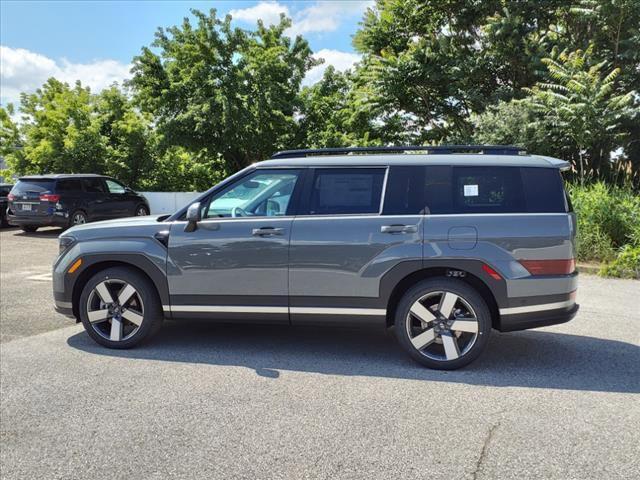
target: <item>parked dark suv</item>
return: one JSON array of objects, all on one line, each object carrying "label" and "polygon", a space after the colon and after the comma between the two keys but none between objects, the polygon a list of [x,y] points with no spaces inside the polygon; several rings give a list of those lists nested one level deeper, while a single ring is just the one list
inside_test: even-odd
[{"label": "parked dark suv", "polygon": [[4,227],[7,226],[6,213],[8,202],[7,198],[10,191],[13,186],[13,184],[4,183],[0,183],[0,227]]},{"label": "parked dark suv", "polygon": [[144,197],[112,178],[98,175],[78,174],[57,174],[53,175],[25,176],[21,177],[12,189],[8,198],[9,207],[7,217],[9,224],[21,227],[23,231],[34,232],[38,227],[51,226],[68,227],[94,221],[124,217],[149,215],[150,209],[147,201]]},{"label": "parked dark suv", "polygon": [[401,345],[417,361],[432,368],[453,369],[469,363],[485,349],[492,328],[502,331],[519,330],[566,322],[576,314],[575,219],[564,191],[561,171],[570,165],[559,159],[527,154],[514,147],[465,146],[461,147],[403,147],[372,149],[333,149],[283,152],[239,172],[201,195],[194,203],[170,216],[128,219],[74,227],[60,236],[60,254],[52,268],[55,309],[81,321],[94,341],[111,348],[130,348],[153,333],[165,318],[178,319],[192,317],[235,322],[250,321],[291,324],[393,326]]}]

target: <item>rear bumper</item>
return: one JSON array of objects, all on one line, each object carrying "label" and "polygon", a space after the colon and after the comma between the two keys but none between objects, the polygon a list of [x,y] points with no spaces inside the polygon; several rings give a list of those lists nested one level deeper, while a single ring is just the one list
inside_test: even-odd
[{"label": "rear bumper", "polygon": [[575,317],[579,309],[579,304],[572,302],[565,307],[526,313],[501,314],[499,331],[506,332],[536,328],[565,323],[569,321]]},{"label": "rear bumper", "polygon": [[54,226],[63,227],[67,226],[69,221],[68,218],[63,215],[37,215],[30,216],[22,215],[14,215],[7,212],[7,222],[13,226],[36,226],[40,227],[47,226]]}]

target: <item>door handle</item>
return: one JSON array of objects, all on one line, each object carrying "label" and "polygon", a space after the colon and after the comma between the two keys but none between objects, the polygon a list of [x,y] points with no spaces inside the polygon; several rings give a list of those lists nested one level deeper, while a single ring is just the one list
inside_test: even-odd
[{"label": "door handle", "polygon": [[252,229],[252,235],[255,236],[270,236],[283,235],[284,230],[283,228],[265,227],[260,227],[262,228],[258,228]]},{"label": "door handle", "polygon": [[394,224],[392,225],[387,225],[381,226],[381,233],[388,233],[392,234],[399,233],[416,233],[418,229],[418,225],[410,225]]}]

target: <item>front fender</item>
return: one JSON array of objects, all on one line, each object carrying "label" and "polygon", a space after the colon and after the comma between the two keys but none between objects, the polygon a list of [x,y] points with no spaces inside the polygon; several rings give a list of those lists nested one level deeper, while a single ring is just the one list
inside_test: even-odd
[{"label": "front fender", "polygon": [[[169,294],[166,274],[167,250],[162,244],[153,238],[135,237],[136,238],[94,240],[78,242],[56,260],[54,265],[52,278],[54,298],[57,309],[63,313],[72,307],[85,283],[95,272],[97,267],[100,263],[106,267],[119,264],[132,266],[142,271],[151,279],[157,290],[163,306],[169,305]],[[82,264],[75,272],[69,273],[69,269],[80,257]]]}]

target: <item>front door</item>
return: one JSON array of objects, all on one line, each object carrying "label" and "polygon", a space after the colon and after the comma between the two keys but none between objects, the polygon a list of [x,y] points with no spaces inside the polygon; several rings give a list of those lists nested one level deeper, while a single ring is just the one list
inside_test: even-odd
[{"label": "front door", "polygon": [[185,232],[186,222],[175,222],[171,229],[167,272],[171,299],[172,317],[198,317],[279,322],[288,322],[288,252],[295,199],[300,182],[301,169],[258,169],[241,178],[202,203],[202,219],[193,232]]},{"label": "front door", "polygon": [[127,191],[124,185],[112,179],[104,179],[109,193],[108,199],[110,216],[114,218],[127,217],[133,216],[135,213],[135,203],[133,198]]}]

